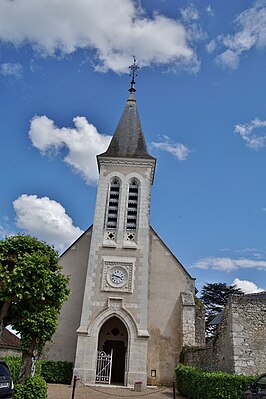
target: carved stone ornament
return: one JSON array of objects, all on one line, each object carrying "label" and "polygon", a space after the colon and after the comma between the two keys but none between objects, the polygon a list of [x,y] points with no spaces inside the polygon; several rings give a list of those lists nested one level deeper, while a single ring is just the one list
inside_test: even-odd
[{"label": "carved stone ornament", "polygon": [[122,308],[122,303],[123,299],[121,298],[108,298],[108,308],[113,311],[116,312]]},{"label": "carved stone ornament", "polygon": [[145,168],[150,167],[151,169],[151,174],[150,179],[152,182],[154,177],[155,161],[153,160],[139,160],[133,159],[121,160],[114,158],[104,158],[106,159],[100,158],[99,161],[100,164],[106,166],[110,165],[113,166],[131,167],[134,168]]}]

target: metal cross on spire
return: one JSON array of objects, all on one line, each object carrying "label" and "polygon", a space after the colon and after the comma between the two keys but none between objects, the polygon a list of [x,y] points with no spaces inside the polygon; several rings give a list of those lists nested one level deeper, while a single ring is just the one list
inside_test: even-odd
[{"label": "metal cross on spire", "polygon": [[131,86],[129,90],[130,93],[134,93],[136,90],[134,86],[135,84],[135,78],[137,75],[137,71],[139,68],[139,66],[137,66],[136,59],[135,55],[134,57],[133,55],[133,63],[130,67],[129,65],[130,73],[130,74],[132,78],[131,82]]}]

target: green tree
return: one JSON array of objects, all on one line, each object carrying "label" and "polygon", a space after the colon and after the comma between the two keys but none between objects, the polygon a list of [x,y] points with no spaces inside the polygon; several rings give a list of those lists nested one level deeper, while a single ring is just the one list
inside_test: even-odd
[{"label": "green tree", "polygon": [[20,380],[23,381],[29,376],[34,374],[34,365],[35,361],[41,352],[46,341],[50,340],[56,328],[56,324],[59,312],[64,301],[66,300],[69,293],[68,284],[68,278],[61,273],[61,268],[58,264],[58,255],[53,247],[28,235],[15,235],[17,236],[7,237],[0,242],[0,330],[5,326],[10,324],[21,333],[22,359],[22,364],[20,374]]},{"label": "green tree", "polygon": [[204,285],[202,289],[200,298],[203,303],[205,307],[206,331],[206,338],[208,339],[212,337],[216,331],[217,325],[210,324],[216,316],[222,312],[230,295],[235,294],[243,294],[242,290],[238,288],[234,285],[229,285],[225,283],[209,283]]}]

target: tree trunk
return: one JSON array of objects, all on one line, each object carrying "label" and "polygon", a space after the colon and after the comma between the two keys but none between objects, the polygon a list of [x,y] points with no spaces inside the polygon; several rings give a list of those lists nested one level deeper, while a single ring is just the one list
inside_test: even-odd
[{"label": "tree trunk", "polygon": [[11,304],[11,302],[5,301],[0,301],[0,322],[2,323],[4,322],[4,318],[7,316],[9,308],[10,308]]},{"label": "tree trunk", "polygon": [[22,362],[18,378],[18,382],[21,383],[25,382],[26,379],[34,376],[35,372],[36,361],[37,361],[39,353],[39,346],[40,342],[39,338],[34,338],[32,341],[30,348],[27,350],[22,350]]}]

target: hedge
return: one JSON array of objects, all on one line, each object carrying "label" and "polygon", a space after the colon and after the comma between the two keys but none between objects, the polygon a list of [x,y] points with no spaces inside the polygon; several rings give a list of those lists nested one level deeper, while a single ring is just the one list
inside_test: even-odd
[{"label": "hedge", "polygon": [[230,374],[222,372],[209,372],[197,368],[180,365],[176,368],[176,382],[178,391],[183,395],[190,399],[241,399],[242,396],[248,385],[252,383],[256,378],[256,376],[247,376]]},{"label": "hedge", "polygon": [[[72,377],[73,365],[71,362],[58,361],[42,360],[37,360],[36,367],[35,376],[42,376],[47,383],[52,383],[71,384]],[[11,370],[12,376],[15,385],[17,383],[18,375],[20,369],[21,361],[21,357],[15,356],[8,356],[3,359],[8,363]]]},{"label": "hedge", "polygon": [[36,364],[36,369],[34,377],[29,378],[22,384],[17,383],[18,377],[19,372],[21,364],[21,357],[17,356],[8,356],[4,358],[4,359],[10,367],[13,379],[14,385],[14,399],[46,399],[47,395],[47,383],[55,383],[70,384],[72,377],[73,364],[69,362],[58,361],[38,360]]},{"label": "hedge", "polygon": [[41,369],[41,374],[47,383],[71,384],[73,369],[73,364],[70,362],[62,361],[58,361],[42,360],[40,361]]},{"label": "hedge", "polygon": [[2,359],[5,361],[6,361],[10,368],[14,384],[18,383],[17,382],[19,372],[21,364],[21,357],[17,356],[7,356]]}]

